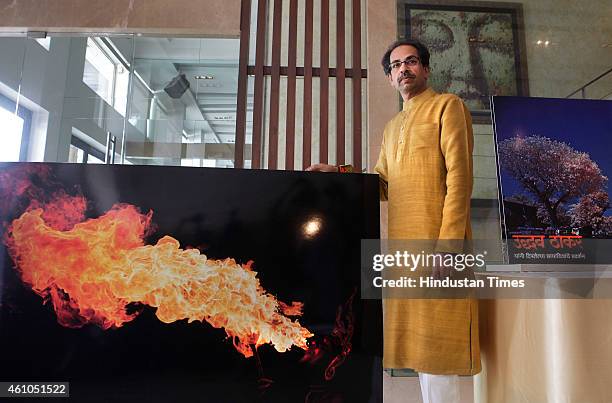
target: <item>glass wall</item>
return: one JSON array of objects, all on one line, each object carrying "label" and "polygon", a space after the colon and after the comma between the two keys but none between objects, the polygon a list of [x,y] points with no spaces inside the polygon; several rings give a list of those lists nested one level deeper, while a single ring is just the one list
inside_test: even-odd
[{"label": "glass wall", "polygon": [[131,164],[233,167],[236,116],[239,39],[171,37],[148,37],[136,35],[90,36],[52,34],[44,39],[20,37],[0,37],[0,121],[4,130],[1,136],[0,161],[40,161],[102,163],[106,161]]}]

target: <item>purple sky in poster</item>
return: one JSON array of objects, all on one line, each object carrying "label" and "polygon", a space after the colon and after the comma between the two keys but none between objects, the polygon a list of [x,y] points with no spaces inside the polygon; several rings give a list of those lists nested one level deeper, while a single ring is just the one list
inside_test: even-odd
[{"label": "purple sky in poster", "polygon": [[[535,135],[544,136],[554,140],[565,142],[573,148],[589,154],[591,159],[598,164],[604,175],[608,177],[608,193],[611,185],[612,173],[612,101],[596,100],[540,98],[518,97],[500,97],[494,97],[493,106],[495,118],[496,141],[499,142],[517,135],[525,137]],[[505,198],[520,192],[521,188],[517,182],[502,170],[501,179]],[[606,215],[610,214],[609,210]]]}]

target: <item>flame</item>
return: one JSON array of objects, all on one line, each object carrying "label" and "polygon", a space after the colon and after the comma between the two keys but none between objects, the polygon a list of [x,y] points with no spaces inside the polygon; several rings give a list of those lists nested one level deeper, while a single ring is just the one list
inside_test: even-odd
[{"label": "flame", "polygon": [[181,249],[178,240],[165,235],[154,245],[145,245],[143,240],[151,224],[152,212],[143,215],[133,205],[119,204],[100,217],[83,221],[84,199],[76,198],[60,193],[47,205],[32,204],[30,209],[14,220],[8,229],[6,242],[23,280],[27,284],[46,301],[51,301],[60,324],[67,327],[80,327],[91,322],[105,329],[119,327],[135,318],[138,313],[126,313],[126,304],[141,303],[157,308],[156,315],[162,322],[169,323],[184,319],[206,321],[216,328],[223,328],[237,350],[247,358],[253,355],[252,345],[271,344],[277,351],[284,352],[294,346],[307,350],[307,339],[314,334],[287,316],[301,316],[303,304],[295,301],[290,305],[281,302],[263,289],[250,262],[245,265],[237,264],[234,259],[217,260],[209,259],[196,249]]}]

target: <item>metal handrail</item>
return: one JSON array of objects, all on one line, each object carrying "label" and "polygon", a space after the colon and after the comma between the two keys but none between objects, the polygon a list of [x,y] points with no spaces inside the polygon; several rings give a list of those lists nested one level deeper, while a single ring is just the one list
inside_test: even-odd
[{"label": "metal handrail", "polygon": [[612,72],[612,68],[610,68],[610,69],[606,71],[590,81],[586,84],[581,87],[567,96],[565,98],[569,98],[579,92],[581,92],[584,99],[585,95],[585,88],[597,81],[611,72]]}]

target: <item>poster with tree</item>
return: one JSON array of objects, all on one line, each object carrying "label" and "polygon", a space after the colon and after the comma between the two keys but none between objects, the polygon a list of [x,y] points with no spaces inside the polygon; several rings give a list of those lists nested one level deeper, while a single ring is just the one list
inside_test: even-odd
[{"label": "poster with tree", "polygon": [[507,242],[509,263],[607,263],[607,240],[612,238],[612,212],[608,190],[609,175],[612,171],[612,159],[609,154],[612,144],[612,101],[597,100],[514,97],[493,97],[492,104],[499,179],[499,194],[502,211],[503,236]]}]

